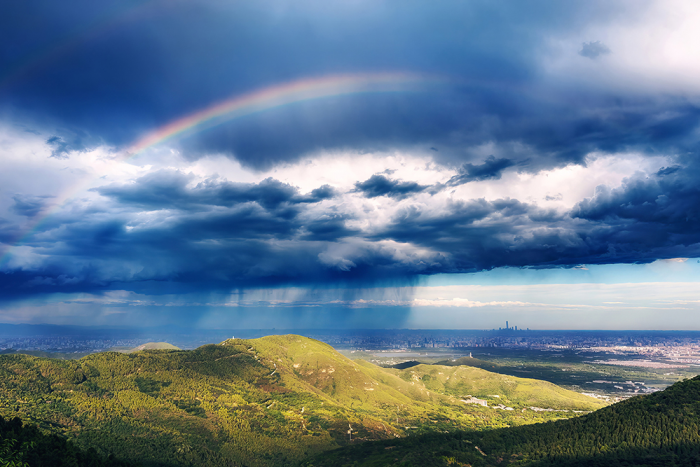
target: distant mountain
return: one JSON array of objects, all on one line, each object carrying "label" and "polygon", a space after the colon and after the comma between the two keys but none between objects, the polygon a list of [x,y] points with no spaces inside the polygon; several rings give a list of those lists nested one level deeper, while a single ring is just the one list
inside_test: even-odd
[{"label": "distant mountain", "polygon": [[[537,412],[527,408],[528,404],[550,405],[545,408],[576,410],[593,410],[603,406],[601,402],[547,383],[494,374],[482,370],[422,365],[403,370],[381,368],[362,360],[352,361],[335,351],[331,346],[301,336],[287,335],[248,340],[234,339],[188,351],[175,350],[167,344],[148,345],[166,349],[142,350],[129,353],[105,352],[67,361],[12,354],[0,356],[0,415],[8,420],[15,416],[38,425],[42,431],[68,437],[80,449],[95,449],[100,456],[117,455],[121,460],[159,467],[187,465],[208,466],[287,466],[333,448],[366,440],[392,439],[434,432],[455,432],[467,429],[485,430],[496,427],[521,425],[576,415],[572,412]],[[489,398],[486,407],[472,401],[482,395]],[[470,380],[477,374],[483,386]]]},{"label": "distant mountain", "polygon": [[679,382],[661,392],[632,398],[578,418],[547,423],[481,432],[466,432],[446,434],[430,434],[404,439],[361,444],[332,451],[302,464],[306,466],[323,467],[400,465],[405,466],[477,466],[589,467],[646,466],[651,467],[700,466],[700,375],[690,380]]}]

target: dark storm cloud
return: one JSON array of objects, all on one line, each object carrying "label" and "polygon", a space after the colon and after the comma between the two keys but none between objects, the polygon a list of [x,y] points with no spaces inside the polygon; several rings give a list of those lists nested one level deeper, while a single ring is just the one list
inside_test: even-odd
[{"label": "dark storm cloud", "polygon": [[336,196],[332,187],[325,185],[313,190],[307,195],[300,195],[297,188],[290,185],[271,178],[266,179],[257,184],[247,183],[238,183],[213,179],[209,179],[190,188],[186,185],[193,179],[192,175],[178,171],[162,169],[148,174],[127,185],[110,185],[97,188],[93,190],[103,195],[114,199],[124,204],[157,210],[162,209],[200,209],[206,206],[232,206],[240,203],[255,202],[266,209],[277,209],[286,206],[309,203],[316,203]]},{"label": "dark storm cloud", "polygon": [[670,175],[677,172],[682,169],[681,167],[676,165],[677,166],[663,167],[657,171],[657,176],[661,176]]},{"label": "dark storm cloud", "polygon": [[[427,88],[422,91],[334,97],[290,105],[232,121],[180,141],[188,158],[211,152],[228,154],[251,166],[263,169],[325,148],[364,151],[438,147],[433,156],[455,167],[482,163],[464,149],[491,142],[504,149],[494,157],[511,159],[527,170],[582,162],[587,152],[637,148],[656,151],[683,143],[698,120],[697,110],[667,95],[653,100],[592,88],[553,87],[542,82],[539,58],[549,38],[619,14],[626,5],[599,1],[583,5],[537,1],[514,4],[504,8],[487,1],[424,3],[360,2],[320,4],[316,2],[89,2],[82,0],[67,5],[43,0],[4,3],[0,10],[0,64],[0,104],[31,120],[40,119],[44,125],[77,128],[110,145],[125,148],[144,133],[224,99],[288,81],[332,74],[381,71],[408,71],[448,77],[453,84]],[[63,135],[51,140],[56,158],[64,156],[74,144]],[[591,42],[584,46],[586,56],[602,53],[603,43]],[[662,128],[655,125],[671,114],[679,116]],[[525,147],[525,151],[508,153],[507,147]]]},{"label": "dark storm cloud", "polygon": [[13,195],[14,205],[11,207],[12,211],[18,214],[29,217],[34,217],[42,211],[46,205],[47,199],[53,198],[50,196],[39,196]]},{"label": "dark storm cloud", "polygon": [[309,199],[317,201],[327,199],[331,199],[337,195],[336,190],[328,184],[322,186],[311,191]]},{"label": "dark storm cloud", "polygon": [[700,252],[700,189],[697,183],[698,165],[694,164],[684,169],[676,166],[662,169],[652,175],[639,175],[629,178],[618,188],[598,187],[594,196],[581,202],[566,216],[514,200],[453,202],[448,209],[437,214],[411,206],[400,212],[385,231],[378,232],[377,236],[416,244],[451,253],[454,267],[461,271],[475,271],[502,266],[548,267],[603,263],[643,263],[665,258],[699,256]]},{"label": "dark storm cloud", "polygon": [[492,154],[482,164],[476,165],[469,163],[465,163],[458,171],[458,175],[453,176],[447,183],[448,186],[454,186],[459,185],[473,181],[481,181],[493,179],[497,180],[501,178],[502,172],[507,168],[511,167],[516,164],[509,159],[503,158],[496,159]]},{"label": "dark storm cloud", "polygon": [[17,225],[14,224],[8,220],[0,217],[0,243],[10,245],[17,239],[20,234],[20,231]]},{"label": "dark storm cloud", "polygon": [[295,217],[275,216],[259,207],[245,205],[225,212],[199,213],[178,218],[153,228],[127,229],[126,220],[111,220],[107,222],[75,222],[49,233],[48,237],[31,243],[33,247],[48,246],[54,256],[23,270],[11,270],[0,274],[0,298],[11,299],[46,293],[95,292],[112,289],[129,290],[151,294],[201,292],[285,284],[382,283],[410,280],[405,272],[428,271],[437,264],[406,264],[394,259],[394,250],[372,242],[349,246],[343,254],[350,254],[351,268],[325,252],[327,247],[353,231],[330,219],[311,221],[300,231],[301,221]]},{"label": "dark storm cloud", "polygon": [[[667,258],[700,256],[700,188],[696,182],[700,166],[691,162],[663,168],[654,173],[633,175],[615,189],[603,186],[566,214],[514,199],[439,200],[433,196],[430,206],[415,201],[401,205],[389,220],[365,229],[365,211],[348,209],[347,195],[329,198],[334,193],[326,186],[307,195],[300,195],[297,188],[269,178],[257,184],[233,184],[220,178],[191,185],[191,176],[175,171],[162,171],[140,178],[130,185],[100,187],[97,191],[112,200],[112,205],[69,210],[44,220],[35,233],[26,239],[24,245],[42,254],[19,268],[5,268],[0,277],[0,295],[8,299],[53,292],[96,291],[118,289],[152,294],[183,292],[192,293],[277,285],[324,286],[330,284],[370,284],[414,280],[422,274],[473,272],[505,266],[535,268],[572,267],[580,264],[641,263]],[[0,234],[18,230],[7,222],[0,224]],[[143,218],[144,208],[154,217]]]},{"label": "dark storm cloud", "polygon": [[402,199],[414,193],[422,192],[429,187],[415,182],[409,182],[394,180],[380,174],[375,174],[365,181],[355,183],[356,191],[361,192],[368,198],[372,198],[382,196],[386,196],[397,199]]},{"label": "dark storm cloud", "polygon": [[592,41],[590,42],[584,42],[580,51],[579,50],[579,55],[591,59],[595,59],[603,55],[611,54],[611,50],[604,44],[599,41]]},{"label": "dark storm cloud", "polygon": [[361,234],[360,230],[348,228],[346,221],[352,219],[350,216],[332,213],[310,220],[304,226],[305,233],[300,238],[304,240],[321,241],[331,241],[343,238],[355,236]]},{"label": "dark storm cloud", "polygon": [[73,131],[63,130],[60,135],[52,135],[46,140],[46,144],[51,148],[51,157],[58,159],[66,159],[71,151],[83,151],[87,149],[85,142],[86,139],[89,139],[83,131]]},{"label": "dark storm cloud", "polygon": [[602,186],[597,189],[595,196],[579,203],[571,214],[576,218],[588,221],[594,226],[599,251],[608,250],[603,257],[606,262],[650,261],[660,257],[691,257],[700,255],[700,188],[697,182],[699,167],[696,163],[684,169],[672,167],[662,169],[654,176],[637,176],[627,179],[619,188],[613,189]]},{"label": "dark storm cloud", "polygon": [[440,251],[450,252],[450,268],[442,272],[473,272],[501,266],[544,266],[572,253],[572,243],[581,243],[573,239],[577,234],[571,231],[566,218],[549,211],[543,210],[517,200],[507,199],[493,201],[479,200],[450,202],[446,210],[438,213],[419,209],[414,206],[405,209],[393,218],[387,229],[377,234],[383,238],[389,238],[402,242],[409,242]]},{"label": "dark storm cloud", "polygon": [[[676,155],[674,165],[652,174],[630,177],[618,188],[603,187],[565,215],[515,199],[451,201],[434,195],[427,206],[417,193],[442,191],[443,185],[429,187],[385,173],[356,182],[354,191],[368,198],[386,196],[386,204],[402,200],[399,212],[367,214],[328,184],[304,194],[295,186],[270,178],[257,183],[236,183],[216,177],[196,182],[192,175],[174,170],[157,170],[130,183],[99,186],[100,202],[76,201],[40,223],[0,221],[0,242],[24,241],[14,261],[0,261],[0,298],[44,293],[124,289],[148,293],[219,290],[275,284],[319,285],[336,282],[411,281],[421,274],[479,271],[501,266],[550,267],[589,263],[644,262],[679,256],[699,256],[700,233],[697,154],[700,107],[680,91],[660,94],[605,85],[606,76],[592,84],[551,82],[541,63],[553,39],[615,17],[628,8],[621,2],[514,2],[506,8],[491,1],[400,2],[236,2],[200,1],[103,2],[30,0],[0,4],[0,106],[28,127],[39,129],[54,159],[101,144],[120,151],[151,130],[230,97],[295,80],[334,74],[405,70],[445,78],[444,83],[406,92],[368,93],[304,101],[242,117],[167,144],[179,144],[183,158],[223,153],[253,168],[269,168],[314,152],[406,151],[425,155],[457,172],[446,186],[499,179],[506,170],[534,171],[583,163],[591,152],[635,151],[643,155]],[[47,200],[18,194],[9,210],[35,219]],[[578,53],[591,61],[610,51],[601,42],[587,42]],[[568,51],[578,64],[601,66],[579,57],[575,49]]]},{"label": "dark storm cloud", "polygon": [[52,149],[51,157],[58,158],[66,158],[69,151],[68,143],[63,140],[57,136],[53,136],[46,140],[46,143],[53,148]]}]

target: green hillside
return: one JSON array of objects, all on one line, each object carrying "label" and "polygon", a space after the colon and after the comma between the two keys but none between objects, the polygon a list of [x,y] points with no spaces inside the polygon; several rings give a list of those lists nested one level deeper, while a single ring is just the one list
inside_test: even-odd
[{"label": "green hillside", "polygon": [[389,465],[412,466],[483,466],[580,467],[655,466],[700,466],[700,377],[677,383],[661,392],[632,398],[582,417],[554,422],[482,432],[468,432],[445,434],[431,434],[405,439],[360,444],[331,451],[315,459],[304,462],[304,466],[385,466]]},{"label": "green hillside", "polygon": [[[462,402],[464,396],[481,394],[479,386],[466,383],[473,369],[450,368],[452,381],[463,381],[458,384],[445,384],[427,368],[421,375],[381,368],[364,361],[352,361],[321,342],[289,334],[252,340],[230,339],[218,345],[207,345],[194,350],[145,350],[126,354],[114,352],[95,353],[79,360],[63,361],[20,355],[0,355],[0,416],[36,423],[45,433],[56,433],[73,440],[82,449],[94,448],[101,456],[118,455],[121,459],[154,466],[199,465],[244,465],[251,466],[288,465],[327,450],[363,440],[381,440],[433,432],[453,432],[528,424],[575,415],[571,412],[506,411]],[[602,406],[601,402],[545,384],[477,371],[490,394],[498,387],[504,400],[518,407],[532,403],[534,391],[558,396],[537,400],[542,405],[548,400],[571,409],[588,410]]]},{"label": "green hillside", "polygon": [[485,370],[468,366],[450,366],[421,364],[398,372],[402,379],[409,381],[420,381],[428,389],[445,394],[461,397],[465,395],[470,395],[486,399],[490,405],[501,404],[521,409],[529,407],[574,410],[595,410],[601,407],[601,403],[587,396],[564,389],[549,382],[524,378],[518,378],[490,372]]}]

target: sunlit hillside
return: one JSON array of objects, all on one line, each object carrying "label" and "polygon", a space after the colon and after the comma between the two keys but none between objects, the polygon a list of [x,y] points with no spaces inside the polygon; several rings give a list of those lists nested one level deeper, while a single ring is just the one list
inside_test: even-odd
[{"label": "sunlit hillside", "polygon": [[[76,361],[62,361],[18,355],[0,356],[0,414],[7,419],[16,416],[39,425],[46,432],[62,433],[84,448],[94,447],[98,452],[157,465],[286,465],[324,450],[364,440],[389,439],[431,432],[447,432],[527,424],[554,418],[574,416],[573,412],[536,412],[524,407],[533,404],[576,410],[591,410],[603,405],[596,400],[545,383],[519,379],[461,367],[415,367],[401,372],[346,358],[324,343],[298,336],[288,335],[249,340],[231,339],[216,345],[207,345],[191,351],[148,350],[125,354],[108,352],[91,355]],[[507,410],[466,403],[464,398],[486,392],[498,396],[518,410]]]},{"label": "sunlit hillside", "polygon": [[428,389],[442,393],[460,397],[467,394],[486,399],[491,403],[504,405],[522,409],[532,407],[571,410],[594,410],[600,407],[600,403],[585,395],[564,389],[549,382],[526,378],[518,378],[490,372],[482,369],[462,365],[458,366],[428,365],[423,364],[402,370],[394,370],[403,379],[409,381],[419,381]]},{"label": "sunlit hillside", "polygon": [[695,466],[700,458],[700,376],[675,384],[661,392],[632,398],[578,418],[548,423],[486,431],[441,434],[433,433],[407,439],[386,441],[344,447],[307,461],[301,465],[312,467],[377,466],[398,465],[409,467],[489,466],[556,467],[607,467],[630,466],[666,467]]}]

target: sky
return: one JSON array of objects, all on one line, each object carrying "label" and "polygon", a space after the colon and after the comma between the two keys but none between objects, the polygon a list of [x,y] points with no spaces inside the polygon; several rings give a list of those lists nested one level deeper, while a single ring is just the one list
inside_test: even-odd
[{"label": "sky", "polygon": [[700,38],[700,5],[693,0],[560,2],[552,1],[342,1],[106,0],[101,2],[30,0],[0,4],[0,322],[132,326],[176,324],[204,328],[406,328],[491,329],[510,324],[533,329],[700,329]]}]

